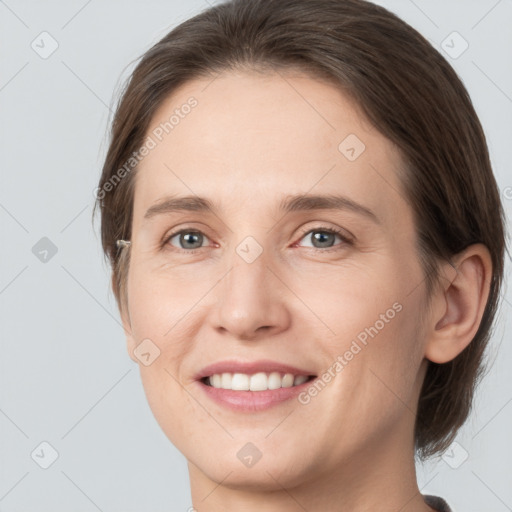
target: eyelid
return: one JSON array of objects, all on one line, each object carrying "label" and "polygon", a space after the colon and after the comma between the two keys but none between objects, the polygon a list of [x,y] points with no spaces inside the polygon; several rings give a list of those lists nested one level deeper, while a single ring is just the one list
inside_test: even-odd
[{"label": "eyelid", "polygon": [[332,246],[323,248],[319,247],[309,246],[303,247],[310,251],[318,252],[323,253],[328,253],[340,251],[347,248],[347,246],[352,246],[355,240],[353,236],[347,235],[345,231],[338,228],[334,228],[325,226],[320,226],[316,227],[310,228],[302,232],[297,242],[292,245],[296,247],[305,236],[313,232],[321,232],[328,233],[336,235],[341,239],[341,243],[336,244]]},{"label": "eyelid", "polygon": [[332,226],[324,225],[316,225],[318,226],[308,227],[301,230],[300,237],[301,239],[306,235],[313,231],[320,232],[328,232],[336,234],[340,236],[345,242],[350,243],[355,243],[355,237],[351,233],[346,230],[342,228]]},{"label": "eyelid", "polygon": [[[170,240],[176,236],[182,233],[198,233],[202,235],[210,241],[210,237],[207,235],[200,229],[189,226],[185,226],[178,229],[165,234],[161,242],[161,247],[162,249],[169,245]],[[196,249],[185,249],[177,247],[172,246],[172,249],[179,252],[192,253],[207,248],[207,246],[195,248]],[[218,244],[215,243],[214,246],[218,247]]]},{"label": "eyelid", "polygon": [[[309,249],[322,252],[337,250],[339,245],[349,245],[354,243],[355,238],[352,234],[341,228],[335,227],[331,227],[324,225],[319,225],[302,228],[298,240],[291,245],[296,246],[306,235],[312,232],[325,232],[334,234],[339,236],[343,243],[330,247],[323,248],[315,247],[306,247]],[[209,240],[211,238],[200,229],[189,226],[186,226],[164,235],[161,244],[162,249],[169,245],[170,240],[181,233],[199,233]],[[192,249],[187,249],[171,246],[172,250],[184,253],[192,253],[208,248],[208,246],[204,246]],[[219,244],[214,243],[214,247],[219,247]]]}]

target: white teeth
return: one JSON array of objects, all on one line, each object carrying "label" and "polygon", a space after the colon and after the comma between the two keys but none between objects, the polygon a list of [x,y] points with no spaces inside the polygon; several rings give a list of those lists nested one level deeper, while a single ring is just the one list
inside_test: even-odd
[{"label": "white teeth", "polygon": [[211,386],[217,388],[241,391],[261,391],[278,389],[282,387],[287,388],[294,386],[300,385],[308,380],[308,376],[302,375],[295,376],[289,373],[283,375],[278,372],[272,372],[268,374],[264,372],[261,372],[251,375],[240,373],[229,373],[215,374],[209,377],[209,382]]},{"label": "white teeth", "polygon": [[213,387],[220,388],[221,386],[221,382],[222,378],[220,374],[214,374],[211,378],[210,376],[210,380],[212,383]]},{"label": "white teeth", "polygon": [[232,375],[229,373],[225,373],[221,374],[221,380],[220,387],[223,389],[231,389]]},{"label": "white teeth", "polygon": [[281,388],[282,378],[281,379],[281,374],[277,372],[273,372],[269,374],[268,379],[268,389],[272,390]]},{"label": "white teeth", "polygon": [[266,374],[262,372],[250,376],[250,380],[249,389],[252,391],[259,391],[268,389],[268,379]]},{"label": "white teeth", "polygon": [[285,374],[282,381],[282,387],[285,388],[292,387],[293,385],[294,380],[294,376],[291,374]]},{"label": "white teeth", "polygon": [[296,386],[301,384],[307,381],[309,377],[305,376],[301,375],[302,376],[296,376],[294,379],[293,385]]},{"label": "white teeth", "polygon": [[249,390],[249,384],[250,378],[247,374],[236,373],[232,375],[231,388],[232,390],[247,391]]}]

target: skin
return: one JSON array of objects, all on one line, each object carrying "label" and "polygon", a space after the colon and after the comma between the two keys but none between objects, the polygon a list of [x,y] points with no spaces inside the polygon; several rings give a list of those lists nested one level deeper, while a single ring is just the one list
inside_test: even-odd
[{"label": "skin", "polygon": [[[411,206],[407,203],[396,171],[402,164],[399,151],[364,119],[351,100],[334,86],[291,71],[263,75],[248,71],[227,72],[214,79],[188,81],[162,104],[152,120],[148,135],[193,95],[199,103],[142,161],[136,175],[130,267],[127,288],[128,309],[121,312],[130,356],[139,366],[148,402],[163,431],[188,460],[193,506],[201,511],[298,511],[309,510],[422,512],[433,510],[423,502],[416,481],[413,445],[415,410],[428,361],[447,362],[463,350],[476,333],[488,295],[491,265],[487,248],[476,243],[454,259],[457,271],[449,264],[441,265],[442,284],[428,309],[424,278],[415,246],[415,229]],[[208,399],[193,376],[207,364],[233,358],[248,361],[269,359],[308,369],[320,376],[348,349],[359,333],[371,326],[397,302],[402,308],[306,406],[293,399],[263,412],[237,413]],[[278,204],[285,195],[300,193],[328,194],[336,192],[373,210],[379,222],[349,210],[302,211],[282,214]],[[144,219],[145,211],[169,195],[195,195],[208,198],[218,206],[217,215],[203,212],[175,212]],[[203,232],[203,247],[192,255],[177,236],[160,246],[170,233],[187,228]],[[355,161],[349,161],[337,148],[348,134],[355,134],[367,147]],[[331,235],[329,248],[316,247],[312,235],[323,228],[337,228],[354,237],[351,244]],[[133,350],[147,337],[160,349],[160,354],[148,367],[140,363]],[[235,250],[248,235],[254,238],[264,251],[253,263],[247,263]],[[249,441],[263,454],[250,469],[241,463],[236,453]]]}]

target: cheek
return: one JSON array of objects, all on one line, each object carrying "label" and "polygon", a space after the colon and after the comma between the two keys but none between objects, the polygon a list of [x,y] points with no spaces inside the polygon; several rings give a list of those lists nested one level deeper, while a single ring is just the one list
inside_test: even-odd
[{"label": "cheek", "polygon": [[[332,410],[332,417],[328,420],[334,430],[342,432],[350,446],[363,448],[365,444],[378,443],[386,431],[390,433],[394,426],[412,421],[419,391],[417,378],[422,359],[421,352],[418,348],[420,341],[416,336],[416,324],[411,313],[415,308],[409,304],[402,304],[402,309],[394,315],[388,312],[388,323],[374,319],[367,325],[351,331],[346,338],[341,339],[337,349],[332,348],[330,360],[334,362],[339,355],[343,368],[329,385],[327,408]],[[325,413],[325,402],[319,404],[318,417]],[[385,315],[389,308],[377,311]]]},{"label": "cheek", "polygon": [[[181,392],[180,383],[184,382],[181,372],[181,364],[195,347],[196,332],[201,323],[191,322],[199,293],[183,284],[163,279],[149,279],[147,273],[135,270],[130,277],[128,283],[129,308],[133,341],[137,345],[148,338],[156,347],[157,357],[147,366],[140,364],[141,375],[149,402],[156,416],[162,412],[159,408],[169,395],[178,396]],[[185,291],[177,294],[176,290]]]},{"label": "cheek", "polygon": [[384,416],[407,413],[406,408],[413,410],[416,406],[418,387],[417,377],[423,358],[423,341],[421,329],[418,325],[416,301],[410,298],[406,301],[395,301],[391,307],[385,307],[354,335],[350,337],[351,343],[344,355],[346,359],[350,358],[345,375],[347,387],[359,397],[360,403],[370,411],[379,411]]},{"label": "cheek", "polygon": [[352,341],[357,340],[362,347],[377,343],[378,339],[386,336],[392,324],[396,324],[403,308],[401,301],[397,300],[403,295],[400,291],[400,283],[388,279],[390,269],[382,268],[375,269],[366,267],[359,263],[348,262],[341,265],[331,266],[320,272],[310,273],[311,277],[298,276],[295,280],[294,292],[300,297],[304,298],[309,310],[316,318],[309,316],[325,335],[322,344],[330,353],[349,350]]},{"label": "cheek", "polygon": [[212,287],[206,279],[201,279],[187,271],[180,272],[160,270],[156,271],[145,268],[144,265],[133,265],[128,280],[128,292],[132,329],[140,335],[148,336],[153,335],[159,338],[174,337],[173,332],[177,328],[181,329],[186,320],[187,313],[200,306],[200,300],[208,291]]},{"label": "cheek", "polygon": [[181,384],[177,382],[174,369],[165,364],[160,356],[150,367],[140,367],[141,379],[148,404],[155,418],[165,434],[174,445],[181,446],[187,440],[187,431],[191,428],[185,419],[189,418],[201,418],[194,409],[194,405],[187,393],[184,392]]},{"label": "cheek", "polygon": [[[423,357],[423,333],[419,322],[418,311],[425,307],[420,286],[412,293],[409,279],[392,267],[376,275],[365,275],[366,279],[355,280],[347,274],[333,281],[323,290],[321,299],[311,295],[311,308],[317,308],[324,323],[329,326],[331,333],[320,343],[326,353],[327,369],[341,376],[335,378],[335,394],[349,407],[382,410],[386,407],[403,407],[402,402],[413,403],[417,389],[415,383]],[[359,278],[365,273],[352,272]]]}]

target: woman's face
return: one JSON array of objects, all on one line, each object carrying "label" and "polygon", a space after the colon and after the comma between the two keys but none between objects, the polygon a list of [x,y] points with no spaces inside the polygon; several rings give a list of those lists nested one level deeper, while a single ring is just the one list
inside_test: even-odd
[{"label": "woman's face", "polygon": [[[424,278],[415,248],[415,231],[411,208],[405,201],[397,171],[401,163],[397,149],[364,120],[351,101],[332,85],[289,73],[263,75],[227,72],[214,79],[187,82],[160,107],[147,134],[147,149],[136,174],[130,268],[128,278],[128,347],[131,357],[138,362],[147,398],[160,427],[200,474],[224,485],[289,486],[348,468],[353,469],[399,450],[412,450],[414,412],[425,370],[424,345],[419,319],[425,305]],[[177,205],[169,202],[186,196],[192,199]],[[212,375],[213,387],[200,377]]]}]

